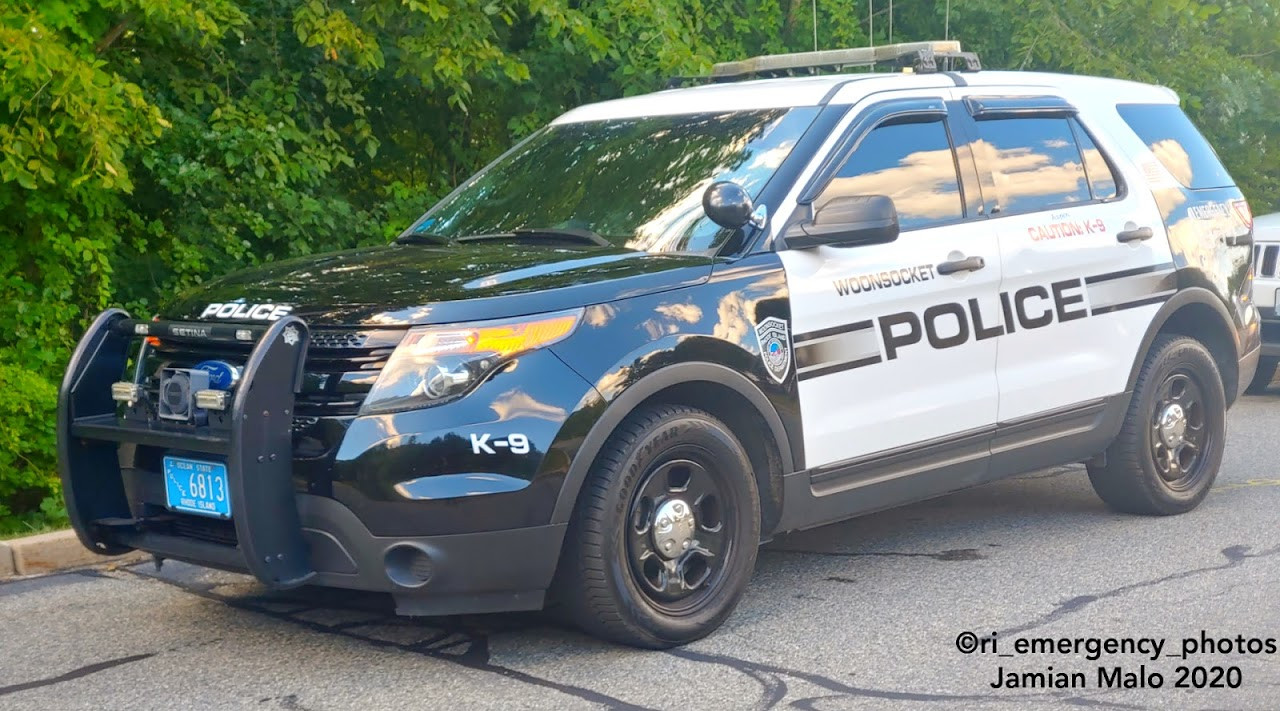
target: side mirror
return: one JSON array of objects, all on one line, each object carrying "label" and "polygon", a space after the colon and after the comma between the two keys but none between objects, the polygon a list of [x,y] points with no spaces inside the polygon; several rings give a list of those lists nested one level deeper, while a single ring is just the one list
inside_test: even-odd
[{"label": "side mirror", "polygon": [[703,195],[702,204],[705,212],[709,218],[719,226],[729,229],[739,229],[751,221],[753,210],[753,202],[749,194],[739,185],[731,181],[717,181],[708,186]]},{"label": "side mirror", "polygon": [[812,220],[796,224],[787,229],[783,236],[788,248],[805,249],[823,245],[834,246],[853,246],[885,243],[895,241],[899,234],[899,218],[892,199],[883,195],[845,196],[832,198],[816,210]]}]

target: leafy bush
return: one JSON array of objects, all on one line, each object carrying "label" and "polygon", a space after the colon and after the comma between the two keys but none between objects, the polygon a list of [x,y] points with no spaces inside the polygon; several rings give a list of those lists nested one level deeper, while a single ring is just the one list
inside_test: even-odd
[{"label": "leafy bush", "polygon": [[0,400],[0,535],[66,524],[66,514],[61,498],[55,458],[56,387],[45,378],[20,366],[0,362],[0,391],[5,395]]}]

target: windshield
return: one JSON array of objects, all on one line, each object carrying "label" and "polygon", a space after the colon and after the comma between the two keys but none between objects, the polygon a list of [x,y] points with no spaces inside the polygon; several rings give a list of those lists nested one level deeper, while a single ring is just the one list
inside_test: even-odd
[{"label": "windshield", "polygon": [[797,108],[632,118],[552,125],[541,130],[436,205],[404,234],[434,234],[449,239],[513,233],[517,230],[583,230],[597,234],[616,246],[652,252],[699,252],[715,249],[730,233],[711,222],[702,210],[702,193],[713,181],[730,180],[741,184],[755,199],[819,111],[816,107]]}]

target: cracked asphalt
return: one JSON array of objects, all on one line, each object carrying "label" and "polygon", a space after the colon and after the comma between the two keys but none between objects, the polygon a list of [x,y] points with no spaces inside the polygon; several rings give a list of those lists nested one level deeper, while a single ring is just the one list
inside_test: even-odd
[{"label": "cracked asphalt", "polygon": [[[1280,504],[1280,387],[1269,395],[1245,398],[1231,412],[1225,461],[1214,492],[1197,511],[1177,518],[1142,518],[1109,513],[1095,497],[1080,466],[1047,470],[923,503],[781,538],[763,548],[753,584],[724,629],[706,640],[669,652],[643,652],[599,643],[534,614],[410,620],[391,616],[389,601],[381,596],[318,590],[271,594],[244,577],[170,563],[158,574],[150,564],[117,569],[97,568],[0,583],[0,708],[107,709],[193,708],[230,709],[552,708],[763,709],[1036,708],[1040,707],[1280,709],[1280,655],[1213,654],[1182,659],[1178,655],[1184,637],[1280,638],[1280,528],[1275,523]],[[1012,654],[1018,638],[1154,637],[1168,640],[1162,658],[1120,653],[1089,661],[1083,653]],[[991,688],[998,671],[1045,672],[1048,668],[1086,676],[1085,688]],[[1178,666],[1239,668],[1239,688],[1175,689]],[[1099,666],[1147,679],[1148,688],[1098,688]],[[998,642],[998,650],[962,655],[955,640],[965,630]]]}]

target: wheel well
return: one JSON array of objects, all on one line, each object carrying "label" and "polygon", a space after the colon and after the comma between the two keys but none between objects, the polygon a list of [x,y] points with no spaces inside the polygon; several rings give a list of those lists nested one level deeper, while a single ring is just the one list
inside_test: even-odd
[{"label": "wheel well", "polygon": [[1217,365],[1221,375],[1228,406],[1232,405],[1238,394],[1239,366],[1234,339],[1228,326],[1222,322],[1222,316],[1206,304],[1193,302],[1180,307],[1162,325],[1158,333],[1170,333],[1191,337],[1202,343],[1209,351]]},{"label": "wheel well", "polygon": [[641,405],[668,404],[683,405],[703,410],[725,423],[735,435],[746,450],[757,485],[761,504],[761,535],[767,537],[774,529],[780,518],[782,502],[782,462],[778,445],[767,423],[751,402],[732,388],[709,381],[691,381],[672,385],[649,396]]}]

